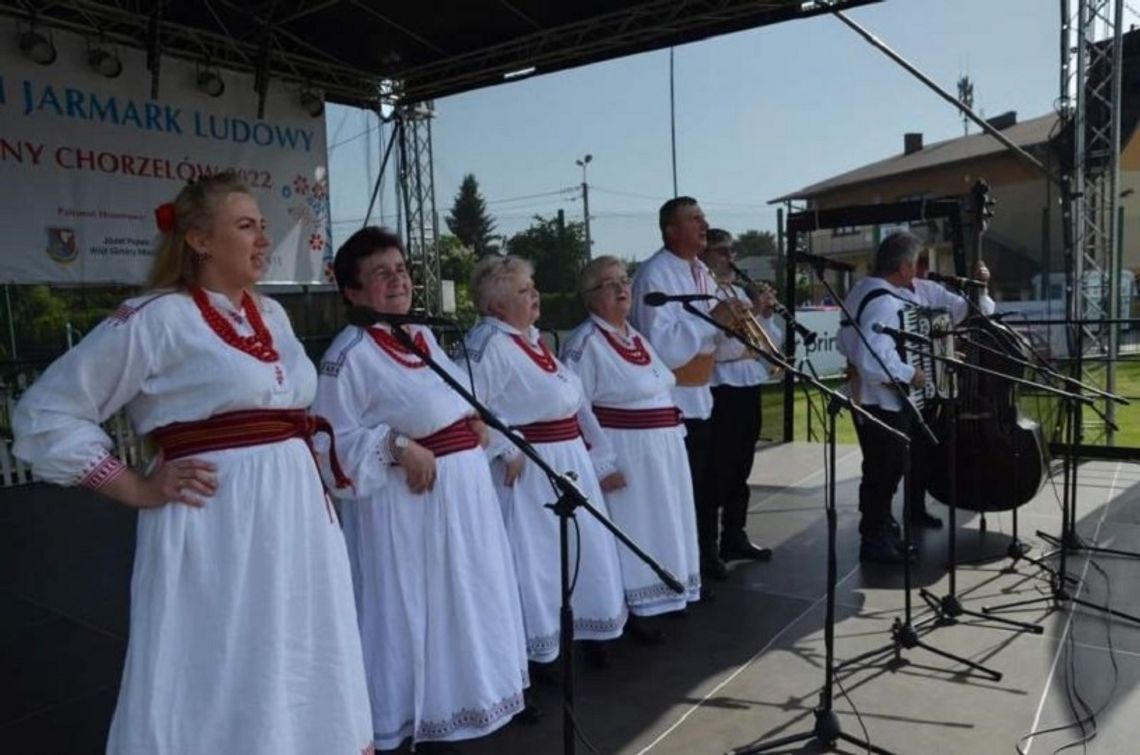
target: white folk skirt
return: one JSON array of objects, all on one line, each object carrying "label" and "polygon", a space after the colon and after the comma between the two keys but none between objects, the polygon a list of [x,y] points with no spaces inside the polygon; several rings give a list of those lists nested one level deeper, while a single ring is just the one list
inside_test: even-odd
[{"label": "white folk skirt", "polygon": [[276,755],[307,755],[318,752],[357,755],[371,750],[369,706],[348,561],[339,526],[332,520],[312,457],[304,441],[295,440],[195,455],[217,465],[218,490],[200,509],[174,503],[139,513],[136,550],[131,589],[130,637],[121,690],[106,750],[111,754],[272,752]]},{"label": "white folk skirt", "polygon": [[684,426],[667,428],[641,429],[602,428],[616,454],[617,467],[623,474],[627,483],[625,488],[607,493],[606,497],[611,517],[631,539],[682,582],[687,591],[679,594],[669,589],[647,565],[627,549],[618,547],[626,601],[633,615],[651,616],[683,609],[690,602],[698,601],[700,590],[699,554],[695,510],[689,465],[684,443]]},{"label": "white folk skirt", "polygon": [[[559,517],[545,505],[554,502],[557,496],[545,474],[528,460],[519,479],[510,488],[503,484],[505,464],[495,461],[492,471],[514,557],[526,630],[527,653],[530,659],[537,662],[551,662],[559,655],[561,590],[560,574]],[[616,540],[589,512],[578,510],[575,515],[581,536],[580,566],[571,603],[574,615],[574,640],[607,640],[621,636],[627,616]],[[534,445],[541,457],[558,473],[574,472],[578,478],[578,485],[593,506],[604,515],[608,515],[604,499],[582,438]],[[574,568],[578,551],[576,528],[570,525],[570,569]]]},{"label": "white folk skirt", "polygon": [[352,565],[372,708],[374,742],[379,749],[393,749],[410,736],[415,741],[455,741],[482,736],[500,728],[524,707],[522,691],[528,684],[524,632],[515,573],[484,450],[478,448],[437,458],[437,480],[432,491],[413,496],[400,474],[372,497],[345,502],[342,509],[345,535]]}]

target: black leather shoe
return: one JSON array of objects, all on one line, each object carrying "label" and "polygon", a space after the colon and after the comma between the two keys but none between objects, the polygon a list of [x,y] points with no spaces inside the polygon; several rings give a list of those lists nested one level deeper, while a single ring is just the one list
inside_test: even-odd
[{"label": "black leather shoe", "polygon": [[703,578],[719,581],[726,581],[728,578],[728,570],[726,564],[718,558],[709,558],[702,561],[701,574]]},{"label": "black leather shoe", "polygon": [[769,561],[773,555],[771,549],[758,546],[746,539],[742,541],[736,541],[723,544],[719,553],[720,559],[724,561],[741,560]]},{"label": "black leather shoe", "polygon": [[637,644],[648,645],[657,645],[665,642],[665,634],[661,629],[654,626],[646,619],[630,615],[625,626],[624,633]]},{"label": "black leather shoe", "polygon": [[878,538],[868,539],[864,538],[861,543],[859,557],[860,562],[865,563],[894,564],[900,564],[904,563],[905,558],[902,552],[895,545],[885,538]]},{"label": "black leather shoe", "polygon": [[933,515],[926,511],[913,513],[911,517],[911,524],[912,528],[940,529],[944,526],[942,519]]}]

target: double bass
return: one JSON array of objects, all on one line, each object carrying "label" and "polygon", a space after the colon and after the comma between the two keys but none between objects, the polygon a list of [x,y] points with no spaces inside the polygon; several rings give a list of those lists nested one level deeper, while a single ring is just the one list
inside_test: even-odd
[{"label": "double bass", "polygon": [[[955,405],[940,407],[940,437],[949,438],[948,422],[956,422],[953,445],[943,442],[930,470],[929,491],[939,501],[966,510],[982,512],[997,512],[1015,509],[1033,498],[1044,483],[1047,473],[1047,447],[1040,424],[1019,411],[1017,384],[998,376],[966,368],[959,371]],[[964,361],[989,371],[1021,379],[1026,368],[1015,360],[1030,361],[1033,357],[1032,348],[1022,335],[1002,323],[986,318],[975,305],[975,313],[961,322],[958,327],[967,333]],[[973,190],[979,253],[981,234],[985,229],[989,204],[988,187],[980,180]],[[956,486],[956,501],[950,501],[951,474]]]}]

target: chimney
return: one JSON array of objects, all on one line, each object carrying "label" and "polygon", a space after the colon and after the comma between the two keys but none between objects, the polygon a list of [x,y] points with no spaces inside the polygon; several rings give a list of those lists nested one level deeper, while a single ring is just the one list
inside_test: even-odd
[{"label": "chimney", "polygon": [[904,155],[910,155],[923,149],[923,134],[919,132],[904,133]]},{"label": "chimney", "polygon": [[1002,131],[1017,124],[1017,116],[1016,111],[1008,111],[992,118],[986,119],[986,123],[997,130]]}]

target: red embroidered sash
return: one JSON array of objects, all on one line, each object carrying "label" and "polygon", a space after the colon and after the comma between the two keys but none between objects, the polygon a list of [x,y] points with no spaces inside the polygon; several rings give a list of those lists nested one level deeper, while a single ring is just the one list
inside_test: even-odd
[{"label": "red embroidered sash", "polygon": [[652,429],[674,427],[682,423],[682,416],[680,410],[676,407],[669,407],[653,409],[624,409],[594,405],[593,409],[594,413],[602,427],[617,429]]},{"label": "red embroidered sash", "polygon": [[253,446],[284,441],[293,438],[302,438],[313,452],[312,437],[317,432],[326,433],[330,439],[330,463],[338,488],[352,486],[352,481],[342,470],[335,449],[335,440],[331,426],[325,418],[310,415],[305,409],[291,410],[246,410],[223,413],[200,421],[173,423],[154,430],[152,436],[161,449],[165,459],[170,460],[210,451]]},{"label": "red embroidered sash", "polygon": [[436,432],[421,438],[416,438],[415,442],[431,451],[437,458],[478,447],[480,443],[479,435],[470,426],[468,418],[464,418]]},{"label": "red embroidered sash", "polygon": [[573,440],[581,436],[581,432],[576,416],[571,416],[563,419],[517,426],[513,429],[520,431],[525,439],[532,444],[541,443],[550,443]]}]

